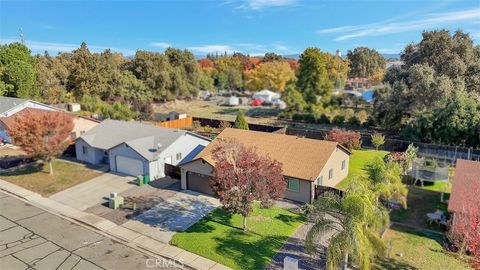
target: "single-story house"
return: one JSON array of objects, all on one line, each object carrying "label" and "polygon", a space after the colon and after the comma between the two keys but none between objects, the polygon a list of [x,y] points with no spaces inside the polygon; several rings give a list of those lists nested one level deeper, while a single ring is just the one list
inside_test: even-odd
[{"label": "single-story house", "polygon": [[51,111],[63,111],[58,108],[32,100],[24,99],[9,97],[0,96],[0,117],[8,117],[13,115],[21,111],[26,108],[31,108],[44,110]]},{"label": "single-story house", "polygon": [[73,121],[74,127],[71,134],[71,139],[74,140],[79,136],[90,129],[97,125],[99,121],[86,117],[73,115],[59,108],[41,103],[36,101],[9,97],[0,97],[0,138],[6,142],[11,142],[7,132],[10,124],[15,121],[15,117],[28,112],[36,114],[47,114],[57,112],[67,113],[73,117]]},{"label": "single-story house", "polygon": [[271,103],[275,101],[280,99],[281,95],[281,94],[265,89],[263,90],[262,90],[253,94],[252,98],[255,100],[257,99],[261,99],[265,102],[267,102]]},{"label": "single-story house", "polygon": [[287,188],[284,198],[300,202],[309,203],[314,200],[317,187],[334,187],[348,175],[350,151],[336,142],[309,139],[288,135],[253,131],[238,129],[226,128],[217,136],[215,140],[211,143],[192,160],[181,165],[181,189],[187,189],[213,195],[213,192],[209,184],[209,180],[213,174],[213,169],[215,162],[212,158],[211,152],[219,140],[225,138],[232,138],[247,146],[256,147],[258,155],[267,155],[283,164],[283,174],[287,183]]},{"label": "single-story house", "polygon": [[479,209],[480,201],[480,161],[475,161],[458,159],[456,163],[455,173],[452,185],[452,189],[448,203],[448,210],[451,214],[451,229],[454,232],[461,232],[465,222],[470,218],[463,215],[473,215],[480,216],[480,207]]},{"label": "single-story house", "polygon": [[107,119],[78,138],[75,146],[77,159],[84,162],[96,165],[104,163],[109,165],[111,171],[135,176],[140,175],[147,175],[152,179],[160,178],[165,176],[165,164],[176,165],[189,161],[205,148],[211,140],[184,130],[172,129],[150,125],[143,124],[138,122],[127,122]]}]

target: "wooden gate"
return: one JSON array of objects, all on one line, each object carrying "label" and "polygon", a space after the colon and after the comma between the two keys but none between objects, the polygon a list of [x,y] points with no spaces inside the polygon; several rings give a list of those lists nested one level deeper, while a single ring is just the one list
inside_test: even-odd
[{"label": "wooden gate", "polygon": [[181,178],[181,174],[180,167],[165,163],[165,175],[169,176],[173,178],[179,179]]}]

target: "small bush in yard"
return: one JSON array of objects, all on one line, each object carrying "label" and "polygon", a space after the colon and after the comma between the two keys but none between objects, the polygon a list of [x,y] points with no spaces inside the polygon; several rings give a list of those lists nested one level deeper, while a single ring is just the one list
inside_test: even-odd
[{"label": "small bush in yard", "polygon": [[321,114],[317,120],[317,123],[320,124],[330,124],[330,120],[325,114]]},{"label": "small bush in yard", "polygon": [[335,128],[328,132],[328,133],[325,138],[326,140],[338,142],[350,150],[357,149],[361,148],[361,136],[359,132],[349,131],[343,129],[339,129]]}]

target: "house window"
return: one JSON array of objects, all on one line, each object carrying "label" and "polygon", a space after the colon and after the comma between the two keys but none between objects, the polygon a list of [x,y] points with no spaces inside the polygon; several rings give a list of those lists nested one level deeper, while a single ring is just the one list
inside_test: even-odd
[{"label": "house window", "polygon": [[176,155],[176,159],[177,161],[182,159],[182,153],[177,153]]},{"label": "house window", "polygon": [[330,181],[333,177],[333,168],[329,170],[329,179]]},{"label": "house window", "polygon": [[70,135],[71,139],[74,140],[76,139],[76,132],[71,132]]},{"label": "house window", "polygon": [[299,190],[299,181],[298,179],[288,178],[287,179],[287,188],[288,190],[298,192]]},{"label": "house window", "polygon": [[84,134],[85,132],[85,130],[81,130],[83,131],[80,131],[80,135]]},{"label": "house window", "polygon": [[317,185],[322,185],[323,181],[323,176],[319,176],[317,179]]},{"label": "house window", "polygon": [[88,150],[86,146],[82,146],[82,152],[85,156],[87,154]]},{"label": "house window", "polygon": [[344,170],[345,168],[346,162],[344,159],[341,164],[341,170]]}]

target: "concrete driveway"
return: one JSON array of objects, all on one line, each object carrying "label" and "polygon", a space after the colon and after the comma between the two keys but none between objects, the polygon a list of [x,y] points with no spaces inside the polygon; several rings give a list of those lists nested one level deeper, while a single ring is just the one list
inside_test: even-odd
[{"label": "concrete driveway", "polygon": [[220,206],[218,199],[195,192],[187,191],[182,192],[178,192],[172,197],[160,203],[153,208],[142,213],[131,220],[126,222],[122,226],[133,230],[163,242],[168,243],[173,235],[178,231],[184,231],[197,222],[211,211]]},{"label": "concrete driveway", "polygon": [[106,173],[102,175],[90,180],[50,196],[51,199],[82,211],[93,206],[106,202],[111,192],[115,192],[120,193],[137,185],[134,183],[135,177],[122,175],[111,173]]}]

